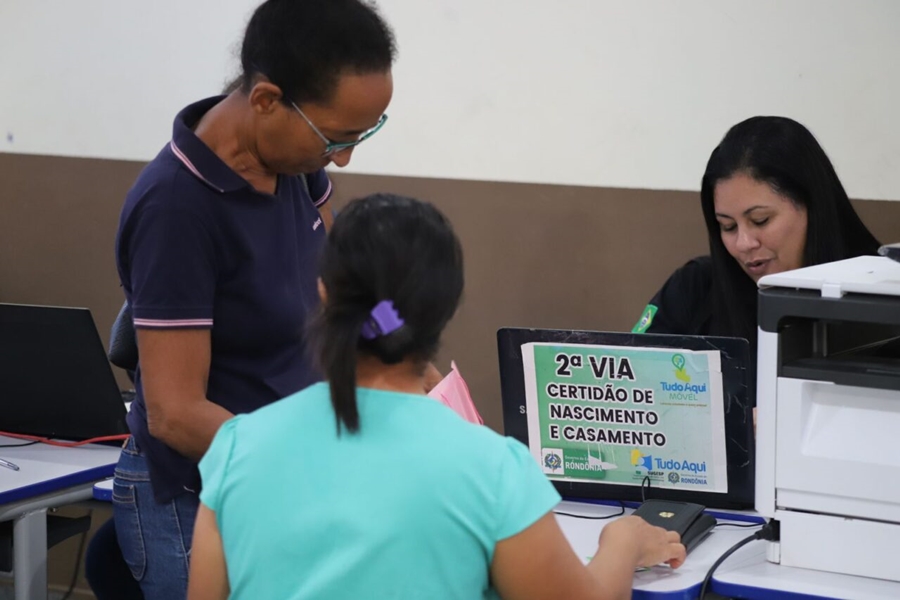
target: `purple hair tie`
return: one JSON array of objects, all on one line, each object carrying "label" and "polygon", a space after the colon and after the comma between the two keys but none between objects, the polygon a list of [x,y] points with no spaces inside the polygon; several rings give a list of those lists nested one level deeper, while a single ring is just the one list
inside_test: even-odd
[{"label": "purple hair tie", "polygon": [[370,318],[362,325],[361,335],[364,339],[371,340],[381,336],[387,335],[397,330],[404,325],[404,320],[400,317],[391,300],[382,300],[372,309]]}]

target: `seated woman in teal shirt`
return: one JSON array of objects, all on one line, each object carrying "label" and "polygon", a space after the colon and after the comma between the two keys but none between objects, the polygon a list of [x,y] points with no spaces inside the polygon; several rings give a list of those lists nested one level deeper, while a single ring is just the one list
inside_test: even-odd
[{"label": "seated woman in teal shirt", "polygon": [[462,251],[448,221],[431,205],[399,196],[374,195],[350,204],[336,219],[322,254],[320,292],[324,302],[313,332],[318,363],[327,381],[250,414],[236,417],[224,423],[200,465],[204,488],[194,534],[188,595],[191,600],[232,598],[323,599],[384,598],[401,599],[502,597],[506,599],[589,598],[630,598],[634,568],[665,562],[677,568],[686,554],[676,535],[629,516],[604,527],[594,559],[585,567],[563,536],[551,511],[560,499],[523,444],[465,421],[450,409],[425,396],[424,369],[437,350],[442,331],[456,310],[463,288]]}]

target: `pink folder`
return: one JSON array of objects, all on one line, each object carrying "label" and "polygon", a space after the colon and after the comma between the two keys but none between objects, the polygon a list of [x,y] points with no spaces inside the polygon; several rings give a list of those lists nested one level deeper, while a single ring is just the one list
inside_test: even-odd
[{"label": "pink folder", "polygon": [[429,392],[428,396],[441,402],[452,409],[469,422],[482,425],[483,421],[473,402],[467,385],[458,370],[455,362],[451,362],[451,371]]}]

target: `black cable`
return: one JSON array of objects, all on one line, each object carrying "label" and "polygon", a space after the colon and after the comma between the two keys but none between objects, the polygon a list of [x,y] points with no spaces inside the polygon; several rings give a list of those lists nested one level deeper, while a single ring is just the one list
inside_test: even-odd
[{"label": "black cable", "polygon": [[568,513],[555,510],[553,512],[558,515],[567,516],[577,518],[589,519],[594,520],[600,520],[609,519],[622,516],[625,514],[625,510],[626,508],[623,502],[619,501],[620,507],[621,508],[620,512],[611,515],[601,516],[593,516],[589,515]]},{"label": "black cable", "polygon": [[16,444],[8,444],[0,445],[0,448],[5,448],[20,447],[29,446],[40,443],[41,442],[35,441],[30,441],[28,442]]},{"label": "black cable", "polygon": [[745,523],[745,524],[725,522],[720,522],[715,525],[716,528],[721,527],[751,528],[754,527],[762,527],[766,524],[762,523]]},{"label": "black cable", "polygon": [[699,600],[704,600],[709,585],[714,573],[722,563],[739,549],[752,542],[761,539],[769,541],[779,541],[779,523],[776,521],[769,521],[758,531],[737,543],[719,557],[710,568],[705,577],[700,589]]},{"label": "black cable", "polygon": [[84,553],[88,535],[88,531],[86,531],[82,534],[73,575],[70,585],[66,593],[61,600],[69,600],[76,586],[81,566],[82,557]]},{"label": "black cable", "polygon": [[648,493],[651,485],[651,479],[648,474],[642,480],[640,489],[641,493],[642,503],[647,501],[645,493],[644,485],[646,482],[646,489]]},{"label": "black cable", "polygon": [[713,564],[707,573],[700,589],[699,600],[704,600],[709,583],[716,569],[729,557],[740,548],[751,542],[761,539],[759,532],[758,532],[742,540],[733,546],[721,556]]}]

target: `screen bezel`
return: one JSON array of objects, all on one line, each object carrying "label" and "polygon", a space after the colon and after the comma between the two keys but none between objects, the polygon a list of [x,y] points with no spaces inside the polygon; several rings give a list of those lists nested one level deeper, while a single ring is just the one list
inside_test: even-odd
[{"label": "screen bezel", "polygon": [[[521,346],[528,343],[557,343],[563,345],[599,345],[696,350],[716,350],[720,352],[723,380],[728,492],[724,493],[702,492],[645,487],[642,497],[697,503],[713,508],[740,509],[752,508],[754,503],[755,459],[755,442],[753,428],[753,407],[755,403],[755,384],[754,369],[750,368],[748,340],[737,338],[565,330],[502,328],[497,334],[503,416],[505,433],[528,446],[527,410],[525,406],[525,385]],[[558,491],[565,499],[642,501],[641,485],[574,482],[551,480]]]}]

